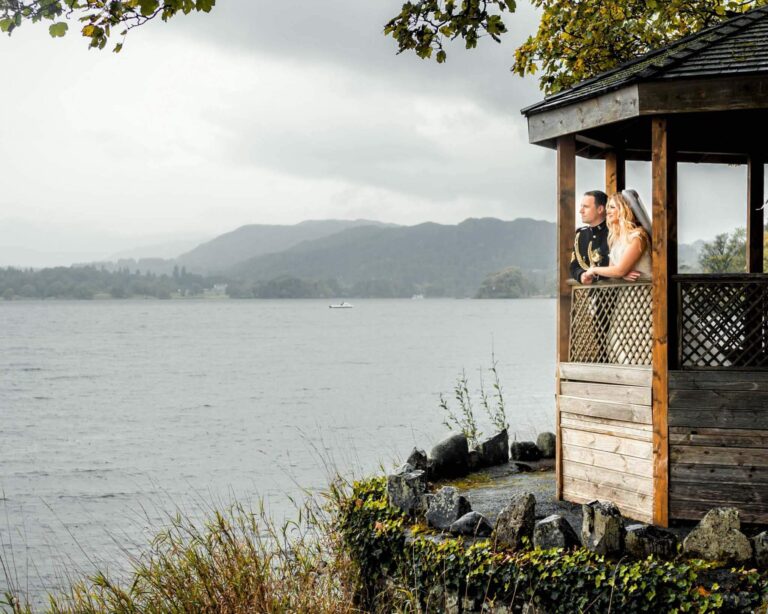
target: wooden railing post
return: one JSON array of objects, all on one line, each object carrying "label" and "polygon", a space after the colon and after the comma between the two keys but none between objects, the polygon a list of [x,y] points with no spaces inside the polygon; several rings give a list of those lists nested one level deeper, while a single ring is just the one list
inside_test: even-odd
[{"label": "wooden railing post", "polygon": [[763,273],[764,243],[764,162],[762,155],[754,154],[748,157],[748,190],[747,194],[748,200],[747,225],[747,273]]},{"label": "wooden railing post", "polygon": [[557,331],[557,362],[556,393],[558,400],[556,407],[555,425],[557,441],[556,452],[556,499],[561,500],[563,491],[562,468],[562,441],[560,423],[559,396],[560,391],[559,372],[559,363],[568,361],[569,350],[571,289],[568,283],[570,276],[570,259],[575,237],[575,213],[576,205],[575,176],[576,168],[575,135],[568,135],[557,138],[557,216],[558,256],[557,260],[558,274]]},{"label": "wooden railing post", "polygon": [[606,153],[605,164],[605,191],[609,196],[626,188],[626,165],[624,153],[616,150],[611,150]]},{"label": "wooden railing post", "polygon": [[653,518],[654,524],[666,527],[669,522],[669,455],[668,432],[669,380],[670,351],[674,346],[674,340],[677,327],[674,306],[675,302],[670,282],[670,276],[677,272],[677,189],[676,164],[674,150],[670,140],[669,121],[663,117],[652,118],[652,306],[653,345],[652,350],[652,412],[653,434]]}]

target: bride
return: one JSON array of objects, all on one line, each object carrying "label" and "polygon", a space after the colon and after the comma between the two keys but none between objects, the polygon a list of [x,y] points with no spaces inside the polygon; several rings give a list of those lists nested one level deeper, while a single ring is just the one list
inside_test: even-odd
[{"label": "bride", "polygon": [[650,236],[649,238],[650,222],[644,207],[635,190],[625,190],[609,197],[606,209],[606,219],[608,228],[609,266],[592,267],[587,270],[587,275],[615,278],[623,278],[629,281],[635,281],[641,277],[651,277]]}]

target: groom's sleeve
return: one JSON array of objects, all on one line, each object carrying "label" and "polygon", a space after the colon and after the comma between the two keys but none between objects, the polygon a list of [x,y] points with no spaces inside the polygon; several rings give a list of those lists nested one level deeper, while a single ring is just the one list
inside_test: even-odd
[{"label": "groom's sleeve", "polygon": [[574,244],[574,249],[571,254],[570,271],[572,278],[579,283],[581,283],[581,276],[585,271],[579,264],[575,251],[578,245],[578,239],[579,235],[577,231]]}]

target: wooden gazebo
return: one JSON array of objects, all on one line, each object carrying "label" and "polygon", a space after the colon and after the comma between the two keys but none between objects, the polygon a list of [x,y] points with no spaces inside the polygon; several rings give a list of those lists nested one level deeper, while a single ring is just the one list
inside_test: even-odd
[{"label": "wooden gazebo", "polygon": [[[557,497],[580,503],[598,498],[614,501],[626,516],[664,526],[674,519],[698,519],[712,506],[738,506],[745,521],[768,523],[768,276],[763,274],[764,173],[768,144],[768,8],[763,6],[676,42],[525,108],[531,143],[557,149],[558,252]],[[576,156],[605,160],[606,192],[611,193],[624,188],[626,160],[650,161],[652,173],[652,280],[644,283],[599,283],[583,287],[570,281],[568,267],[574,242],[576,206],[575,176]],[[677,264],[677,162],[748,165],[747,201],[744,206],[747,235],[747,272],[727,275],[680,275]],[[696,207],[695,202],[682,202],[680,207]]]}]

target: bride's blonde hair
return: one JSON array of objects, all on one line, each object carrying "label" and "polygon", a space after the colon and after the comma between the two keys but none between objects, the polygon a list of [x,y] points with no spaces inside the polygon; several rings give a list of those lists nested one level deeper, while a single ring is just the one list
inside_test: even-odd
[{"label": "bride's blonde hair", "polygon": [[650,240],[645,230],[639,225],[627,199],[622,193],[615,193],[609,197],[607,204],[607,208],[615,207],[618,214],[616,222],[612,224],[608,222],[608,243],[610,248],[618,241],[623,241],[627,243],[635,238],[639,238],[641,242],[641,250],[645,251],[650,244]]}]

